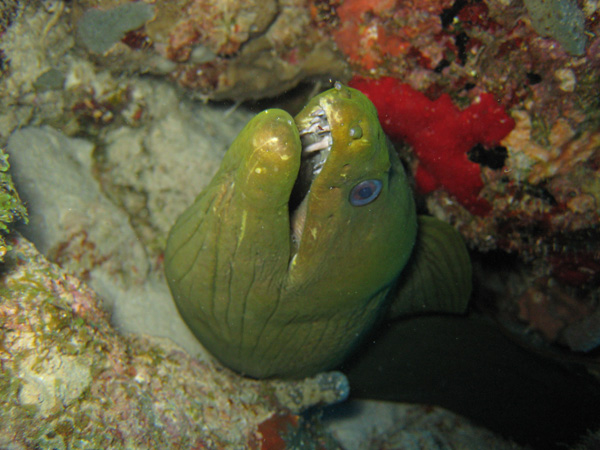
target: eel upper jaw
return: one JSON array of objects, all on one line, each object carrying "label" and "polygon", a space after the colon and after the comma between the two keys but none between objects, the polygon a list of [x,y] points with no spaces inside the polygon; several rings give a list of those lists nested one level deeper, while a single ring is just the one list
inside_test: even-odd
[{"label": "eel upper jaw", "polygon": [[296,255],[301,240],[307,213],[308,200],[311,186],[316,177],[320,174],[333,146],[333,141],[330,124],[322,101],[307,116],[297,121],[302,147],[300,170],[289,203],[291,236],[293,249],[292,258]]}]

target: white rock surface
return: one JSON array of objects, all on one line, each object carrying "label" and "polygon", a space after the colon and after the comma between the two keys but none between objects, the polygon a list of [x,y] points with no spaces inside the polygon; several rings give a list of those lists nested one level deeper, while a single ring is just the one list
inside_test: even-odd
[{"label": "white rock surface", "polygon": [[113,188],[119,193],[121,203],[125,205],[130,214],[137,214],[135,198],[144,198],[144,203],[138,213],[145,214],[150,225],[165,237],[178,215],[191,204],[199,192],[210,180],[218,168],[225,152],[238,133],[253,114],[242,109],[231,112],[222,106],[207,105],[183,100],[173,88],[163,83],[138,80],[133,85],[132,97],[143,107],[150,120],[139,127],[123,126],[110,131],[106,137],[102,154],[103,161],[102,168],[108,189]]},{"label": "white rock surface", "polygon": [[7,148],[16,185],[28,208],[31,223],[21,230],[37,247],[40,251],[83,278],[101,295],[107,308],[112,311],[113,323],[124,332],[145,333],[174,340],[194,356],[204,351],[180,319],[164,281],[161,277],[151,273],[145,250],[131,226],[127,214],[108,200],[90,173],[90,157],[93,145],[86,140],[70,138],[49,127],[27,127],[17,131],[10,137]]},{"label": "white rock surface", "polygon": [[10,158],[14,180],[30,212],[30,223],[23,231],[28,238],[33,241],[42,253],[60,258],[60,251],[77,237],[87,243],[86,259],[73,262],[75,271],[90,270],[92,279],[97,268],[101,267],[103,272],[112,273],[115,281],[123,287],[132,282],[145,279],[149,269],[144,249],[129,224],[127,216],[104,197],[98,184],[90,175],[92,144],[85,140],[69,138],[58,131],[46,126],[21,128],[10,136],[7,148]]},{"label": "white rock surface", "polygon": [[[103,299],[105,307],[111,311],[113,323],[123,332],[142,333],[171,339],[193,355],[206,353],[179,317],[163,277],[160,257],[171,224],[211,179],[230,143],[253,114],[242,109],[230,111],[225,107],[191,102],[166,83],[132,78],[127,83],[131,98],[129,107],[143,111],[143,120],[132,123],[127,121],[105,128],[94,141],[70,137],[50,126],[29,126],[18,129],[10,135],[6,149],[10,156],[11,170],[18,190],[27,206],[31,222],[20,231],[46,256],[86,281]],[[101,75],[88,74],[88,78],[100,83]]]}]

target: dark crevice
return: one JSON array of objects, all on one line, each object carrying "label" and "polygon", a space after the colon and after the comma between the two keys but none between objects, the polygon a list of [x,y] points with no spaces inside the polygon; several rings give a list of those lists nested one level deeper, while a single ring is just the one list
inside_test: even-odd
[{"label": "dark crevice", "polygon": [[506,158],[508,157],[508,153],[506,147],[500,146],[496,146],[492,148],[486,148],[481,144],[477,144],[467,153],[469,160],[476,163],[494,170],[500,170],[505,164]]}]

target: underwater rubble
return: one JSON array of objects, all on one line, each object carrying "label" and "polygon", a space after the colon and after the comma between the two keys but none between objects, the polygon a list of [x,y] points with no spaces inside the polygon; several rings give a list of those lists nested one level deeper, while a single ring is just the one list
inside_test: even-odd
[{"label": "underwater rubble", "polygon": [[[512,271],[503,261],[513,260],[511,283],[483,272],[478,278],[483,291],[497,299],[478,306],[495,312],[500,320],[523,325],[518,333],[527,341],[540,336],[561,348],[580,352],[581,358],[600,345],[600,329],[595,325],[599,302],[600,270],[598,173],[600,153],[598,34],[600,30],[597,5],[567,1],[525,3],[492,1],[480,2],[456,1],[419,2],[417,15],[412,21],[407,7],[378,1],[374,7],[358,0],[343,3],[338,10],[344,32],[334,35],[351,62],[356,77],[349,83],[364,91],[378,107],[385,131],[401,145],[400,151],[411,168],[426,211],[456,226],[471,247],[491,262],[487,267],[493,271],[495,258],[501,270]],[[582,314],[571,314],[559,305],[566,296]],[[592,371],[596,360],[592,353],[588,361]],[[386,38],[393,32],[394,45]]]},{"label": "underwater rubble", "polygon": [[[174,448],[178,445],[217,448],[285,448],[285,439],[315,448],[340,448],[316,416],[301,412],[310,405],[333,403],[348,394],[319,378],[275,388],[275,384],[247,380],[214,365],[177,318],[161,329],[161,318],[177,316],[162,278],[162,252],[171,222],[210,179],[230,141],[252,115],[240,102],[276,97],[304,86],[318,90],[336,79],[364,91],[379,109],[380,120],[413,177],[420,210],[454,225],[472,250],[476,284],[472,308],[493,318],[519,344],[550,359],[583,368],[600,379],[600,99],[600,8],[595,1],[434,0],[397,2],[392,0],[168,1],[90,0],[13,1],[0,4],[0,129],[3,233],[27,216],[7,174],[13,176],[32,222],[0,243],[3,290],[0,311],[1,410],[0,446],[75,448],[114,447]],[[273,392],[294,396],[313,389],[321,394],[299,407],[288,404]],[[390,429],[372,440],[375,447],[404,440]],[[153,330],[176,341],[183,349],[142,334]],[[95,213],[86,218],[69,212],[69,202]],[[236,102],[200,106],[191,100]],[[10,150],[47,148],[41,155]],[[237,426],[221,430],[224,420]],[[156,311],[141,319],[151,304]]]},{"label": "underwater rubble", "polygon": [[[188,0],[144,2],[84,0],[74,3],[69,21],[77,31],[77,44],[90,53],[90,57],[105,66],[118,71],[137,71],[165,76],[182,86],[190,89],[199,98],[221,99],[225,98],[256,99],[278,95],[293,87],[301,81],[311,77],[348,78],[347,65],[312,15],[312,9],[304,0],[266,1],[259,2],[250,0],[238,1]],[[113,31],[108,39],[105,27]],[[104,36],[101,46],[96,36]]]},{"label": "underwater rubble", "polygon": [[100,298],[80,280],[47,260],[22,236],[12,236],[11,243],[13,247],[2,280],[0,360],[2,364],[0,380],[2,423],[0,427],[0,445],[4,448],[143,448],[147,449],[192,448],[222,449],[269,448],[260,445],[263,435],[279,431],[272,423],[276,420],[289,420],[289,425],[280,431],[300,439],[323,442],[322,448],[338,449],[333,440],[329,442],[321,426],[299,414],[312,405],[333,403],[347,397],[345,378],[339,373],[320,374],[313,378],[290,382],[261,382],[243,378],[209,361],[194,358],[170,341],[143,335],[121,335],[109,323],[109,315],[102,309]]}]

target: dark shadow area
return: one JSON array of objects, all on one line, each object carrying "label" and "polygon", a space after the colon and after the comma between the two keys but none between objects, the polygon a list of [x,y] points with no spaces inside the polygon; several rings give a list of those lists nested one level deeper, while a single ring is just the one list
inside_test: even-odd
[{"label": "dark shadow area", "polygon": [[436,405],[441,406],[468,418],[473,422],[521,444],[527,444],[537,449],[565,448],[565,444],[573,444],[590,429],[596,429],[600,424],[600,385],[579,366],[567,367],[525,350],[507,338],[491,320],[472,314],[466,317],[448,316],[423,316],[382,324],[361,350],[341,368],[350,380],[351,397]]}]

